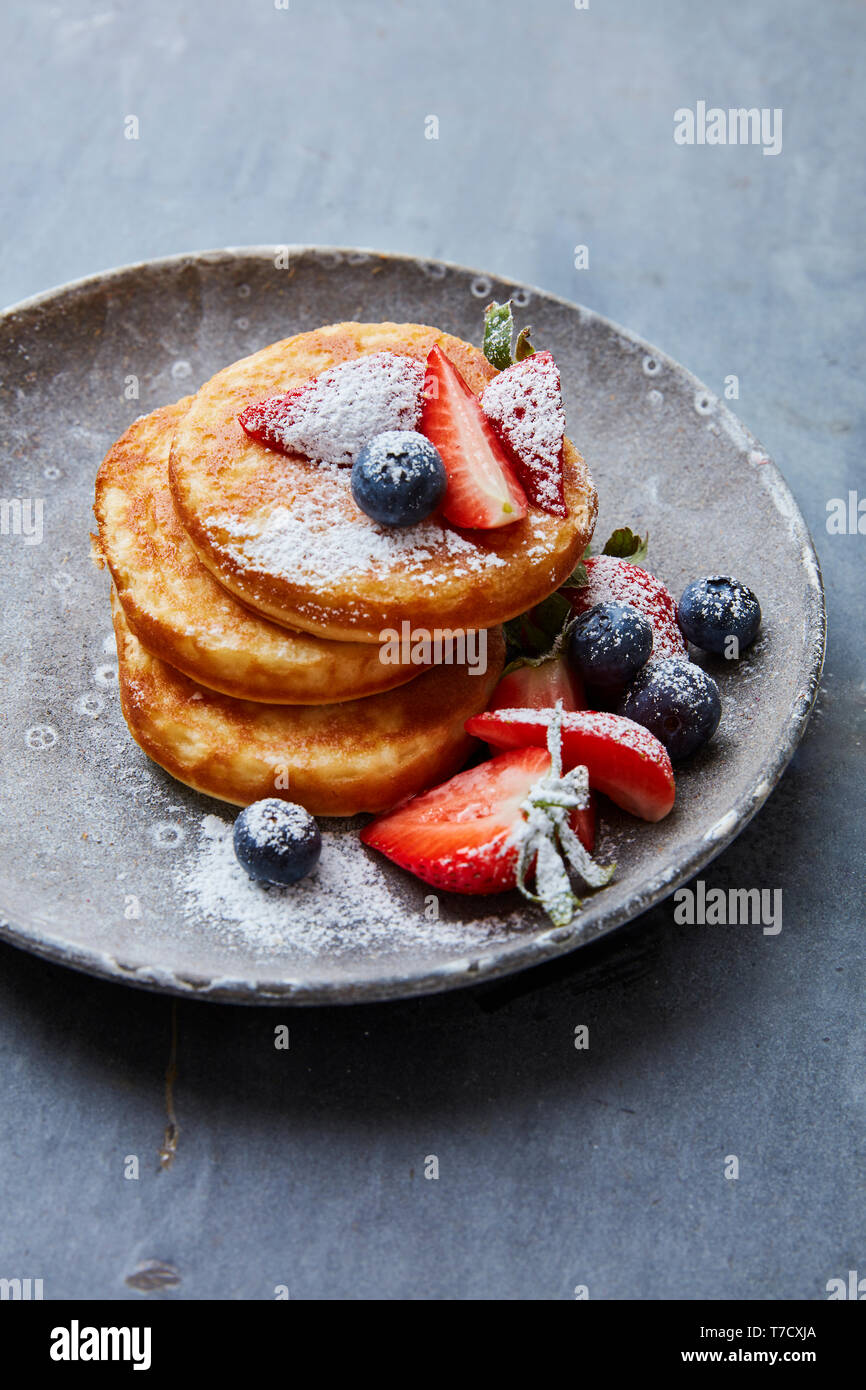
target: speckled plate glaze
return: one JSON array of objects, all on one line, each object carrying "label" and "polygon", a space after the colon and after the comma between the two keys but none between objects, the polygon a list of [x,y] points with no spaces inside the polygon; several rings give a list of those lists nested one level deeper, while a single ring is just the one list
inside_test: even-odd
[{"label": "speckled plate glaze", "polygon": [[[769,456],[720,401],[681,366],[604,318],[555,297],[450,264],[344,249],[250,248],[180,256],[105,273],[21,303],[0,318],[0,496],[43,511],[42,543],[16,533],[15,506],[5,508],[0,553],[3,579],[2,846],[0,853],[0,934],[15,945],[89,973],[182,995],[250,1003],[326,1003],[384,999],[444,990],[508,974],[598,939],[659,901],[721,851],[754,815],[783,773],[806,725],[823,663],[825,615],[818,561],[802,515]],[[424,886],[382,863],[385,890],[407,927],[376,934],[375,907],[360,890],[344,920],[331,920],[328,949],[310,949],[322,934],[274,945],[190,912],[183,879],[196,863],[201,822],[208,813],[230,820],[231,811],[176,784],[131,744],[118,708],[106,579],[89,560],[93,479],[103,452],[135,417],[194,389],[218,369],[278,338],[340,319],[426,321],[478,342],[485,303],[509,297],[562,369],[570,434],[588,459],[601,497],[599,537],[624,522],[651,532],[650,562],[676,592],[700,573],[732,571],[759,592],[765,617],[762,636],[735,671],[725,662],[708,663],[722,688],[724,715],[717,738],[679,777],[676,811],[654,827],[609,810],[600,852],[619,861],[616,882],[588,902],[572,928],[556,931],[512,896],[482,902],[442,897],[440,922],[424,930]]]}]

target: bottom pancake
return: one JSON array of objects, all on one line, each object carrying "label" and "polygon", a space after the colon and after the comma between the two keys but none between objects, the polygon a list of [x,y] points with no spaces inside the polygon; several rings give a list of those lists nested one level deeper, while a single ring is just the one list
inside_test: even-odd
[{"label": "bottom pancake", "polygon": [[274,794],[301,804],[317,816],[341,816],[382,811],[452,775],[464,762],[472,742],[464,731],[464,720],[485,708],[504,664],[504,641],[499,628],[487,633],[487,672],[473,676],[465,665],[440,665],[424,673],[408,685],[377,695],[333,705],[301,706],[271,705],[235,699],[208,690],[146,651],[127,623],[116,595],[112,590],[112,608],[118,653],[121,707],[131,733],[147,755],[184,784],[219,799],[243,806]]}]

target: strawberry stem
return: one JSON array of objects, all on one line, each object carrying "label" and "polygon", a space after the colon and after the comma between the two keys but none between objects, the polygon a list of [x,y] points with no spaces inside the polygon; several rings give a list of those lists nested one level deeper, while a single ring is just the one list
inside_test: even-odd
[{"label": "strawberry stem", "polygon": [[532,331],[530,327],[525,327],[520,332],[517,339],[514,350],[514,362],[521,362],[527,358],[535,355],[535,348],[531,345],[530,337]]},{"label": "strawberry stem", "polygon": [[571,606],[565,598],[557,592],[515,619],[509,620],[505,625],[505,633],[510,655],[547,660],[551,654],[551,645],[561,638],[563,626],[573,618]]},{"label": "strawberry stem", "polygon": [[649,532],[644,538],[632,531],[630,527],[626,526],[616,529],[607,540],[601,554],[626,559],[637,565],[641,565],[646,557],[648,548]]}]

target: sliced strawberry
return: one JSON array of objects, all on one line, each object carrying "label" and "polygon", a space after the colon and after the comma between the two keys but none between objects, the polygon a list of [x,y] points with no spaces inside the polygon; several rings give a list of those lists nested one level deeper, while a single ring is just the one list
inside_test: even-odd
[{"label": "sliced strawberry", "polygon": [[663,583],[640,566],[621,558],[603,554],[583,561],[589,583],[576,589],[564,588],[563,593],[577,613],[584,613],[599,603],[614,601],[631,605],[647,618],[653,629],[652,658],[687,655],[688,648],[677,621],[675,599]]},{"label": "sliced strawberry", "polygon": [[273,396],[248,406],[238,417],[239,422],[247,435],[270,448],[283,452],[288,452],[284,442],[285,433],[301,412],[301,405],[305,394],[316,382],[312,382],[305,386],[297,387],[281,395]]},{"label": "sliced strawberry", "polygon": [[[444,890],[470,894],[487,894],[515,888],[518,852],[517,833],[525,820],[520,807],[533,786],[550,772],[550,757],[544,747],[523,747],[506,752],[461,773],[432,790],[412,798],[393,811],[374,820],[361,831],[361,840],[429,884]],[[572,812],[571,824],[588,851],[594,839],[594,808]]]},{"label": "sliced strawberry", "polygon": [[508,450],[531,504],[550,514],[565,518],[568,514],[564,496],[563,471],[563,453],[565,424],[559,368],[550,352],[539,352],[505,369],[487,385],[482,396],[482,408]]},{"label": "sliced strawberry", "polygon": [[365,444],[387,430],[414,430],[421,412],[424,371],[423,364],[411,358],[385,351],[340,362],[302,385],[247,407],[237,419],[248,436],[281,453],[304,455],[313,460],[347,465],[353,463]]},{"label": "sliced strawberry", "polygon": [[587,704],[581,678],[562,657],[555,657],[536,665],[527,664],[519,666],[502,677],[495,689],[487,710],[494,711],[501,708],[553,708],[560,699],[566,711],[586,710]]},{"label": "sliced strawberry", "polygon": [[525,517],[528,509],[526,497],[503,447],[483,412],[479,401],[456,368],[435,345],[428,357],[424,404],[418,429],[430,439],[440,453],[448,476],[448,485],[442,509],[445,518],[456,527],[488,529],[505,526]]},{"label": "sliced strawberry", "polygon": [[[562,721],[562,758],[565,772],[578,765],[587,766],[590,785],[630,812],[649,821],[658,821],[668,814],[674,804],[675,786],[671,761],[665,748],[648,730],[626,718],[612,713],[583,711],[564,714]],[[469,733],[496,747],[507,749],[530,746],[545,746],[551,713],[543,710],[513,709],[480,714],[469,719],[465,727]]]},{"label": "sliced strawberry", "polygon": [[520,808],[531,787],[547,774],[551,757],[543,747],[520,747],[460,773],[439,787],[417,796],[366,826],[361,833],[361,840],[426,882],[451,891],[480,894],[515,888],[518,848],[514,837],[524,818]]}]

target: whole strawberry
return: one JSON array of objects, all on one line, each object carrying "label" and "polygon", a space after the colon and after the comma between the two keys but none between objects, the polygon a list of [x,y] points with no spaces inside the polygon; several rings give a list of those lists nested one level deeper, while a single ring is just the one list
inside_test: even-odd
[{"label": "whole strawberry", "polygon": [[653,630],[653,645],[650,659],[688,656],[688,647],[677,620],[677,606],[672,594],[661,581],[637,564],[614,555],[603,554],[583,560],[587,583],[579,587],[562,589],[576,614],[582,614],[602,603],[629,604],[648,620]]}]

